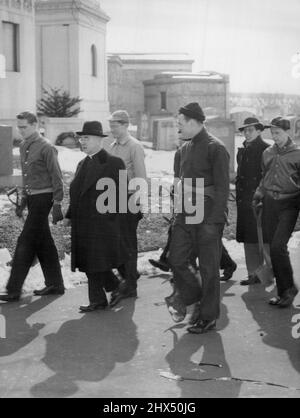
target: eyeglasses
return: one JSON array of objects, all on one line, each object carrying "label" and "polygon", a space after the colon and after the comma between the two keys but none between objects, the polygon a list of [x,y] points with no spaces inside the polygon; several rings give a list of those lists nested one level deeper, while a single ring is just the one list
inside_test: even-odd
[{"label": "eyeglasses", "polygon": [[84,143],[88,142],[91,138],[89,137],[80,137],[79,140],[80,143]]}]

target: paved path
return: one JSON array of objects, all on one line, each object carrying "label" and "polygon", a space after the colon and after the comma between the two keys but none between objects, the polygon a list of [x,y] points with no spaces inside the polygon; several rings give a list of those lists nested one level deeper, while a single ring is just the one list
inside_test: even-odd
[{"label": "paved path", "polygon": [[[126,301],[117,309],[83,315],[78,313],[78,305],[87,302],[87,287],[81,287],[68,291],[63,297],[27,298],[16,304],[1,305],[7,326],[7,339],[0,339],[0,397],[154,397],[300,397],[300,392],[292,388],[300,388],[300,340],[292,337],[292,317],[300,312],[300,296],[296,300],[294,308],[285,310],[270,307],[266,302],[270,295],[260,285],[250,289],[241,287],[238,282],[246,274],[242,262],[232,281],[222,285],[222,315],[218,325],[218,331],[199,336],[189,335],[184,324],[174,325],[162,302],[170,292],[170,284],[164,283],[164,275],[141,278],[139,282],[139,299]],[[167,372],[190,380],[173,380],[162,377],[159,372]],[[300,255],[293,251],[293,260],[296,271],[300,272]],[[288,388],[253,383],[245,380],[277,384]],[[223,367],[199,366],[199,362],[219,364]],[[198,379],[210,379],[203,382]]]}]

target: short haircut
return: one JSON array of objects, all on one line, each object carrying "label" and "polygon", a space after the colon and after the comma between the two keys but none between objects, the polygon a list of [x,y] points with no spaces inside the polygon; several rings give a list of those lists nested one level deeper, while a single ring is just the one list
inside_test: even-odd
[{"label": "short haircut", "polygon": [[30,124],[38,123],[38,120],[36,115],[30,112],[26,111],[17,115],[17,119],[20,120],[25,120]]}]

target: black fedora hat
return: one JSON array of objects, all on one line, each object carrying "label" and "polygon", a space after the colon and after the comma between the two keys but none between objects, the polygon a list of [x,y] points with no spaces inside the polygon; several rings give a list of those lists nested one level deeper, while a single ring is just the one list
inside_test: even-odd
[{"label": "black fedora hat", "polygon": [[100,122],[96,121],[88,121],[84,123],[82,131],[75,133],[80,136],[90,135],[102,137],[106,137],[109,135],[104,135],[103,132],[102,124]]},{"label": "black fedora hat", "polygon": [[244,125],[239,128],[239,131],[242,132],[245,128],[253,126],[258,130],[262,131],[266,128],[265,127],[262,123],[260,123],[258,119],[254,117],[249,117],[244,120]]}]

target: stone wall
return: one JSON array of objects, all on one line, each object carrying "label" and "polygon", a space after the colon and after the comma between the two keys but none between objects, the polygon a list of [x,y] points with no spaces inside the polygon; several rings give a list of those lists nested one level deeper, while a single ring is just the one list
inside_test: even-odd
[{"label": "stone wall", "polygon": [[35,112],[36,108],[36,83],[35,60],[35,24],[34,1],[30,0],[0,0],[0,55],[4,55],[4,34],[2,33],[3,27],[2,22],[4,21],[19,25],[19,71],[6,71],[5,78],[0,77],[0,123],[4,120],[11,120],[15,119],[16,114],[22,111],[27,110]]}]

